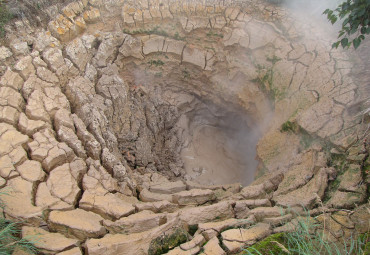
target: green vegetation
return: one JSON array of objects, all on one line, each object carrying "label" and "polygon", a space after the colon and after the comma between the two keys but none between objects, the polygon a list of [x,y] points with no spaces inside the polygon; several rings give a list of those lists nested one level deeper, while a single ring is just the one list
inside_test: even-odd
[{"label": "green vegetation", "polygon": [[272,66],[268,66],[257,64],[256,65],[257,77],[253,81],[258,83],[260,86],[261,90],[267,94],[270,98],[272,102],[274,102],[278,100],[282,100],[286,95],[286,88],[281,88],[275,87],[273,82],[275,73],[273,69],[275,64],[281,60],[282,59],[274,55],[273,57],[266,56],[266,61],[271,62]]},{"label": "green vegetation", "polygon": [[190,72],[186,69],[182,71],[183,77],[185,79],[190,79]]},{"label": "green vegetation", "polygon": [[224,36],[225,35],[214,32],[212,30],[210,31],[206,34],[208,37],[214,37],[223,38]]},{"label": "green vegetation", "polygon": [[295,122],[287,121],[283,123],[280,130],[282,132],[295,132],[297,131],[299,127],[298,126]]},{"label": "green vegetation", "polygon": [[338,6],[335,10],[327,9],[323,12],[327,15],[328,20],[333,24],[340,20],[344,19],[342,23],[342,27],[338,35],[339,40],[332,45],[333,48],[338,48],[339,44],[344,48],[349,48],[352,44],[356,50],[364,39],[366,35],[370,34],[370,0],[346,0]]},{"label": "green vegetation", "polygon": [[328,240],[325,236],[323,231],[319,230],[315,230],[316,225],[311,224],[306,221],[299,221],[298,225],[294,231],[290,233],[286,233],[286,242],[287,250],[292,254],[300,254],[304,255],[319,254],[326,254],[330,255],[335,254],[339,255],[344,254],[363,254],[363,250],[364,244],[360,238],[356,240],[351,238],[350,241],[346,241],[343,239],[343,244],[338,244]]},{"label": "green vegetation", "polygon": [[33,243],[27,240],[23,239],[20,238],[20,224],[11,221],[3,218],[1,216],[0,221],[0,254],[8,255],[12,254],[15,249],[19,249],[23,250],[32,254],[36,253],[37,251]]},{"label": "green vegetation", "polygon": [[268,67],[257,64],[257,74],[258,74],[256,79],[252,80],[253,82],[257,82],[260,86],[261,90],[267,94],[270,98],[273,103],[277,100],[281,100],[285,97],[286,93],[286,91],[278,88],[274,86],[273,82],[274,74],[273,67]]},{"label": "green vegetation", "polygon": [[158,255],[166,253],[171,249],[178,246],[183,243],[188,241],[188,234],[185,230],[181,228],[178,228],[174,230],[172,234],[164,235],[160,236],[155,239],[151,241],[148,252],[148,255]]},{"label": "green vegetation", "polygon": [[5,35],[5,30],[4,26],[9,22],[12,17],[12,16],[9,12],[3,0],[0,0],[0,38],[4,37]]},{"label": "green vegetation", "polygon": [[165,63],[161,60],[151,60],[149,61],[148,62],[148,63],[150,66],[155,65],[156,67],[161,66],[165,65],[163,64]]},{"label": "green vegetation", "polygon": [[282,59],[274,55],[273,57],[267,57],[267,61],[271,62],[273,65],[277,63],[278,61],[282,61],[280,60]]},{"label": "green vegetation", "polygon": [[282,246],[282,243],[285,243],[286,238],[284,233],[277,233],[266,238],[250,247],[245,250],[242,254],[256,255],[263,254],[289,254],[284,251],[285,246]]},{"label": "green vegetation", "polygon": [[295,255],[311,255],[316,254],[335,255],[368,254],[368,234],[362,235],[357,238],[351,238],[348,240],[343,239],[342,242],[335,242],[331,241],[325,236],[325,232],[320,229],[321,225],[318,223],[313,223],[313,221],[307,218],[298,222],[293,232],[291,232],[272,235],[259,242],[243,251],[242,254],[255,255],[284,255],[288,254]]},{"label": "green vegetation", "polygon": [[152,35],[150,34],[160,35],[166,37],[168,37],[169,36],[167,32],[162,29],[161,30],[159,26],[156,26],[150,29],[140,29],[131,31],[127,29],[123,29],[123,32],[129,34],[143,34]]},{"label": "green vegetation", "polygon": [[344,154],[330,154],[330,156],[327,162],[328,166],[334,167],[336,170],[336,178],[333,180],[328,182],[328,186],[325,192],[325,197],[324,195],[323,201],[324,203],[328,202],[333,195],[338,189],[340,184],[341,183],[343,174],[347,171],[349,171],[349,164],[346,159],[346,155]]},{"label": "green vegetation", "polygon": [[[21,228],[21,224],[17,222],[9,221],[11,220],[5,219],[1,214],[0,219],[0,255],[9,255],[13,253],[15,249],[19,249],[27,252],[31,254],[36,254],[37,250],[33,243],[28,240],[21,238],[20,237]],[[6,207],[0,199],[0,209]],[[0,192],[0,195],[8,195],[4,192]]]},{"label": "green vegetation", "polygon": [[177,40],[184,41],[185,39],[185,37],[181,37],[178,32],[176,32],[173,37],[176,41]]},{"label": "green vegetation", "polygon": [[187,38],[183,37],[182,38],[178,32],[176,32],[172,35],[167,32],[158,26],[155,26],[155,27],[148,29],[141,29],[135,30],[123,29],[123,32],[127,34],[135,35],[135,34],[158,35],[171,38],[177,40],[183,41]]},{"label": "green vegetation", "polygon": [[189,225],[189,231],[188,229],[189,234],[193,236],[198,229],[198,225],[196,224],[192,225]]}]

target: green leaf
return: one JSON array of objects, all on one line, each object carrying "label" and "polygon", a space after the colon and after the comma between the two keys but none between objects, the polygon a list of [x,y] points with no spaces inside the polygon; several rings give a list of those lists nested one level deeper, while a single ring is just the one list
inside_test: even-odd
[{"label": "green leaf", "polygon": [[348,38],[343,38],[340,42],[342,47],[344,48],[348,46]]},{"label": "green leaf", "polygon": [[342,37],[345,33],[344,31],[341,31],[338,36],[338,38]]},{"label": "green leaf", "polygon": [[332,44],[332,48],[338,48],[338,47],[340,43],[340,41],[336,42]]},{"label": "green leaf", "polygon": [[352,28],[349,33],[350,35],[355,33],[357,31],[357,27],[352,27]]},{"label": "green leaf", "polygon": [[343,27],[349,22],[349,18],[347,18],[343,21],[342,26]]},{"label": "green leaf", "polygon": [[353,45],[355,49],[357,49],[361,43],[361,39],[357,38],[356,37],[353,41]]},{"label": "green leaf", "polygon": [[364,15],[365,13],[365,9],[362,9],[358,12],[360,13],[357,13],[358,18],[359,17]]}]

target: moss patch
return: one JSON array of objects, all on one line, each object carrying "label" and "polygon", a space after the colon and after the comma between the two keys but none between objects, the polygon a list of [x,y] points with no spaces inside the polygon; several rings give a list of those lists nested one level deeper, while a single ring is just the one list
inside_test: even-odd
[{"label": "moss patch", "polygon": [[284,245],[286,239],[285,238],[285,234],[283,233],[278,233],[268,237],[248,248],[241,253],[239,254],[251,254],[256,255],[263,254],[261,255],[274,254],[288,254],[280,247],[279,247],[278,243],[282,245]]},{"label": "moss patch", "polygon": [[148,255],[158,255],[166,253],[171,249],[178,246],[179,245],[188,241],[188,233],[182,228],[177,228],[170,234],[160,236],[155,239],[151,241],[148,252]]}]

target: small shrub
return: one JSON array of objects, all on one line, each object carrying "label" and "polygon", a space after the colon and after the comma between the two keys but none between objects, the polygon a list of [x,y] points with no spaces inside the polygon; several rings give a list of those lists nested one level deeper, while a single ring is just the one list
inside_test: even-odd
[{"label": "small shrub", "polygon": [[280,130],[282,132],[296,132],[298,128],[298,126],[295,122],[287,121],[283,123]]}]

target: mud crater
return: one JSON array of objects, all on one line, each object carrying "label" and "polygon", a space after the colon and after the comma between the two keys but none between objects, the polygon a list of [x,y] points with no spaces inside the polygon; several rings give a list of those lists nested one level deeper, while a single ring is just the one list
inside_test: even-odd
[{"label": "mud crater", "polygon": [[[132,168],[142,171],[159,171],[174,179],[180,178],[206,185],[226,184],[239,182],[246,185],[252,182],[257,168],[256,151],[256,144],[261,136],[261,132],[257,118],[253,113],[246,111],[232,96],[228,97],[216,90],[212,90],[215,86],[211,75],[198,68],[187,64],[179,65],[174,56],[153,54],[143,62],[127,59],[117,61],[117,65],[120,66],[120,74],[127,81],[134,108],[139,107],[138,111],[147,112],[142,117],[143,126],[139,129],[137,138],[133,135],[122,136],[118,139],[120,148],[123,155]],[[140,147],[140,136],[149,138],[147,140],[151,146],[146,150]],[[165,66],[154,66],[153,61],[161,62],[162,57],[165,62]],[[136,120],[140,122],[140,118],[137,114]]]}]

